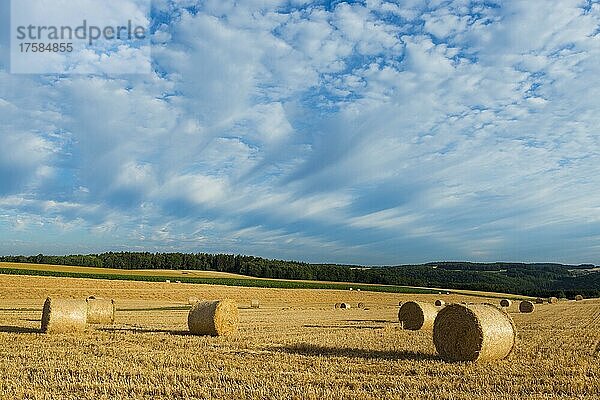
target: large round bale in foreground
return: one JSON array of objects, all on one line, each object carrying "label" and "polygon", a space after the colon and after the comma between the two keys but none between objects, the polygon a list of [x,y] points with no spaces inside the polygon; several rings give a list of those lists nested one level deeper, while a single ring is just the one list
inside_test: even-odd
[{"label": "large round bale in foreground", "polygon": [[512,301],[508,299],[502,299],[500,302],[500,306],[503,307],[510,307],[512,303]]},{"label": "large round bale in foreground", "polygon": [[472,304],[468,305],[452,304],[440,310],[435,320],[433,336],[435,346],[437,351],[444,360],[453,362],[458,361],[487,361],[504,359],[512,352],[516,341],[516,330],[513,320],[507,313],[493,305],[487,304]]},{"label": "large round bale in foreground", "polygon": [[444,304],[446,304],[444,300],[438,299],[434,303],[436,307],[441,307],[446,305]]},{"label": "large round bale in foreground", "polygon": [[553,304],[558,303],[558,298],[556,297],[552,297],[548,298],[548,304]]},{"label": "large round bale in foreground", "polygon": [[576,301],[582,301],[584,299],[582,295],[576,295],[575,298]]},{"label": "large round bale in foreground", "polygon": [[114,300],[110,299],[101,299],[93,297],[88,297],[86,301],[87,303],[87,324],[114,324],[115,314],[115,307]]},{"label": "large round bale in foreground", "polygon": [[534,303],[530,301],[521,301],[519,305],[519,311],[522,313],[531,313],[534,311],[535,307]]},{"label": "large round bale in foreground", "polygon": [[236,332],[239,318],[237,304],[231,300],[226,299],[219,301],[202,301],[194,305],[191,309],[188,315],[188,324],[189,330],[193,335],[225,336]]},{"label": "large round bale in foreground", "polygon": [[410,301],[403,303],[398,312],[398,318],[403,329],[413,330],[432,329],[435,318],[440,309],[434,305],[435,304],[413,301]]},{"label": "large round bale in foreground", "polygon": [[63,299],[55,299],[48,297],[45,302],[43,308],[41,322],[41,331],[44,333],[67,333],[84,331],[86,327],[87,315],[87,304],[85,300]]}]

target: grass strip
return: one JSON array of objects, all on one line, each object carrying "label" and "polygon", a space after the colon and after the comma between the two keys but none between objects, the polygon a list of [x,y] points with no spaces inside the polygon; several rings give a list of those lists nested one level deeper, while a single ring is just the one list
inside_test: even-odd
[{"label": "grass strip", "polygon": [[[396,293],[423,294],[435,294],[439,291],[424,289],[414,288],[399,286],[385,286],[344,283],[305,282],[301,281],[277,280],[251,279],[225,278],[215,278],[179,277],[176,279],[182,283],[197,284],[205,284],[229,286],[270,288],[293,289],[319,289],[342,290],[359,289],[362,291]],[[57,271],[16,269],[8,268],[0,268],[0,274],[11,275],[19,275],[42,276],[110,280],[138,281],[153,282],[165,282],[165,276],[141,275],[113,274],[103,274]]]}]

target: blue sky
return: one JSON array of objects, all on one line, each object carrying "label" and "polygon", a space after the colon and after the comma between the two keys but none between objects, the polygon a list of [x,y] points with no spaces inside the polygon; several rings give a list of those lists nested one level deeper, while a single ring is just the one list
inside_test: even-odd
[{"label": "blue sky", "polygon": [[[179,0],[154,0],[152,13],[153,75],[108,76],[70,75],[11,75],[8,69],[6,24],[0,33],[0,254],[73,253],[112,250],[239,252],[275,258],[346,263],[391,264],[438,260],[600,262],[600,5],[595,1],[566,0],[528,1],[364,1],[350,2]],[[5,0],[0,9],[6,22]]]}]

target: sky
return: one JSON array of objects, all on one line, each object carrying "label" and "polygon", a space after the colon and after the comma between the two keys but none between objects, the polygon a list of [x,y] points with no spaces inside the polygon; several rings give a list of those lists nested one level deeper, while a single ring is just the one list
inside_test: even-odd
[{"label": "sky", "polygon": [[11,75],[7,55],[8,37],[6,0],[0,0],[0,64],[0,254],[60,254],[108,251],[172,251],[241,253],[279,259],[360,264],[397,264],[444,260],[493,261],[545,261],[600,264],[600,5],[597,1],[567,0],[526,1],[414,0],[399,1],[207,0],[155,0],[147,18],[152,29],[152,73],[132,75]]}]

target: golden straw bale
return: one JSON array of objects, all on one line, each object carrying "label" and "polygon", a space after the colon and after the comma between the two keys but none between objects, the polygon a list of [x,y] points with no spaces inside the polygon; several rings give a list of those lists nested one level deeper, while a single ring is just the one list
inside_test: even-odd
[{"label": "golden straw bale", "polygon": [[44,333],[62,333],[77,332],[85,330],[87,318],[87,304],[85,300],[63,299],[55,299],[48,297],[45,302],[43,307],[41,323],[41,331]]},{"label": "golden straw bale", "polygon": [[544,299],[542,298],[540,298],[538,297],[535,302],[537,304],[542,304],[544,303]]},{"label": "golden straw bale", "polygon": [[251,308],[259,309],[258,308],[260,307],[260,303],[259,300],[255,299],[254,299],[252,300],[251,301]]},{"label": "golden straw bale", "polygon": [[508,299],[502,299],[500,302],[500,306],[503,307],[510,307],[512,303],[512,301]]},{"label": "golden straw bale", "polygon": [[237,305],[233,300],[225,300],[217,301],[202,301],[194,305],[191,309],[188,315],[188,326],[191,333],[197,335],[223,336],[232,334],[237,331],[239,317]]},{"label": "golden straw bale", "polygon": [[575,299],[576,301],[580,301],[584,299],[582,295],[576,295]]},{"label": "golden straw bale", "polygon": [[348,303],[340,303],[340,308],[343,309],[350,309],[351,307],[352,306]]},{"label": "golden straw bale", "polygon": [[115,307],[114,300],[110,299],[103,299],[97,298],[92,296],[87,298],[87,324],[114,324],[115,314]]},{"label": "golden straw bale", "polygon": [[472,304],[468,305],[452,304],[440,310],[435,320],[433,336],[435,346],[437,351],[445,361],[487,361],[504,359],[513,351],[516,341],[516,328],[512,319],[507,313],[491,304]]},{"label": "golden straw bale", "polygon": [[535,310],[535,306],[533,302],[529,301],[521,301],[519,305],[519,311],[522,313],[531,313]]},{"label": "golden straw bale", "polygon": [[548,304],[553,304],[558,303],[558,298],[556,297],[552,297],[548,298]]},{"label": "golden straw bale", "polygon": [[444,300],[438,299],[434,302],[435,306],[440,307],[445,306],[445,304],[446,304]]},{"label": "golden straw bale", "polygon": [[408,301],[401,306],[398,313],[399,320],[403,329],[413,330],[432,329],[435,318],[439,310],[434,304],[414,301]]},{"label": "golden straw bale", "polygon": [[188,304],[190,305],[194,305],[198,303],[201,300],[196,297],[189,297],[188,300]]},{"label": "golden straw bale", "polygon": [[341,303],[335,303],[334,307],[335,309],[339,309],[341,305]]},{"label": "golden straw bale", "polygon": [[361,309],[365,307],[365,304],[362,302],[360,302],[356,305],[358,306],[356,307]]}]

